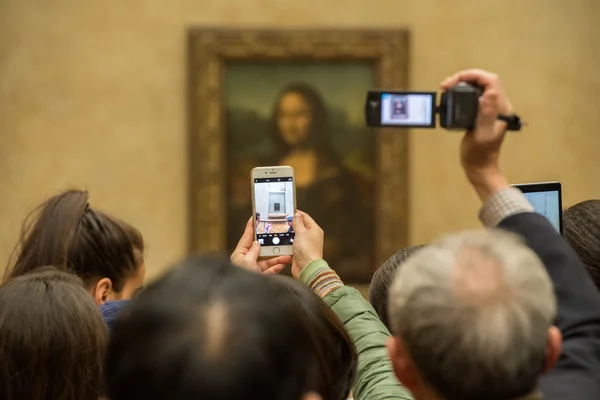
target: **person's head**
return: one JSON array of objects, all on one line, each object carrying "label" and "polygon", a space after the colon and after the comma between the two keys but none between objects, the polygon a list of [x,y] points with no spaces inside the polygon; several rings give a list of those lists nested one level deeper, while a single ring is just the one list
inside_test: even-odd
[{"label": "person's head", "polygon": [[566,240],[576,252],[579,258],[586,267],[597,287],[600,289],[600,199],[594,199],[581,202],[570,207],[563,212],[563,235]]},{"label": "person's head", "polygon": [[292,278],[284,276],[273,276],[286,290],[288,295],[295,299],[300,312],[305,313],[309,324],[308,329],[311,334],[313,350],[319,363],[317,392],[321,394],[324,400],[347,400],[356,376],[357,360],[356,350],[342,323],[332,310],[310,289]]},{"label": "person's head", "polygon": [[10,280],[0,287],[0,400],[38,400],[53,399],[76,400],[97,400],[103,393],[103,365],[107,343],[107,332],[97,307],[84,288],[81,280],[74,275],[56,270],[48,267]]},{"label": "person's head", "polygon": [[315,88],[303,83],[294,83],[284,88],[280,93],[274,105],[271,127],[272,136],[279,150],[285,153],[292,148],[301,147],[310,147],[329,152],[329,132],[326,106],[322,98]]},{"label": "person's head", "polygon": [[255,213],[255,218],[257,225],[260,221],[260,213],[256,212],[258,213]]},{"label": "person's head", "polygon": [[287,219],[288,227],[292,227],[293,219],[293,217],[292,216],[288,216]]},{"label": "person's head", "polygon": [[388,295],[389,289],[393,282],[396,272],[409,257],[417,251],[425,246],[420,245],[400,249],[399,251],[392,256],[380,267],[374,273],[369,288],[369,300],[381,320],[389,330],[388,305]]},{"label": "person's head", "polygon": [[108,300],[131,299],[142,287],[145,274],[143,238],[137,229],[124,222],[89,206],[87,191],[69,190],[50,198],[30,214],[24,222],[20,241],[15,248],[12,266],[7,269],[5,277],[8,279],[25,274],[39,267],[50,265],[74,273],[82,279],[87,290],[99,305]]},{"label": "person's head", "polygon": [[265,400],[296,400],[320,397],[310,392],[315,389],[317,360],[314,354],[306,316],[299,312],[295,299],[287,294],[285,288],[269,277],[238,268],[219,258],[192,258],[173,269],[149,287],[118,317],[111,338],[106,363],[108,395],[111,400],[196,399],[227,399],[255,398]]},{"label": "person's head", "polygon": [[390,290],[389,313],[393,336],[387,345],[396,375],[417,399],[471,400],[484,398],[490,400],[517,398],[528,394],[536,388],[539,376],[553,365],[560,354],[561,340],[560,332],[552,324],[556,311],[556,301],[551,281],[537,256],[516,237],[502,231],[479,231],[461,233],[440,239],[413,255],[400,269]]}]

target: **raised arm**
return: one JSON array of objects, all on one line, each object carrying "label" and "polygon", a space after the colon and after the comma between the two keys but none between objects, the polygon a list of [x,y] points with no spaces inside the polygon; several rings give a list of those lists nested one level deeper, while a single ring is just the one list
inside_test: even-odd
[{"label": "raised arm", "polygon": [[386,341],[390,337],[390,333],[378,317],[376,312],[357,290],[344,285],[337,275],[322,258],[323,232],[313,219],[305,213],[297,213],[294,217],[294,229],[296,233],[292,271],[293,275],[308,286],[328,304],[344,325],[356,348],[358,357],[357,379],[353,389],[353,396],[355,400],[413,399],[406,388],[401,386],[394,374],[386,348]]},{"label": "raised arm", "polygon": [[[541,378],[541,388],[547,399],[579,399],[584,392],[590,398],[600,396],[600,295],[584,267],[574,252],[546,219],[534,213],[515,213],[503,218],[498,227],[521,235],[543,262],[553,282],[557,299],[557,315],[555,323],[563,335],[563,343],[561,356],[555,367]],[[489,200],[482,210],[489,211],[490,205],[497,204],[496,210],[502,209],[506,211],[512,207],[515,212],[519,204],[527,200],[515,189],[506,189]],[[500,202],[504,207],[499,207]]]},{"label": "raised arm", "polygon": [[446,89],[461,81],[477,83],[485,89],[481,99],[478,120],[474,130],[466,133],[461,144],[461,161],[467,177],[484,204],[480,214],[481,221],[488,227],[498,227],[521,235],[543,262],[554,284],[558,304],[556,324],[563,334],[562,354],[556,366],[542,378],[541,385],[545,400],[552,399],[570,400],[600,398],[600,296],[578,258],[546,219],[534,213],[532,207],[518,190],[510,187],[506,178],[499,170],[499,155],[506,128],[505,123],[497,119],[499,114],[513,115],[513,108],[497,76],[488,72],[479,70],[467,70],[459,73],[445,80],[441,86]]}]

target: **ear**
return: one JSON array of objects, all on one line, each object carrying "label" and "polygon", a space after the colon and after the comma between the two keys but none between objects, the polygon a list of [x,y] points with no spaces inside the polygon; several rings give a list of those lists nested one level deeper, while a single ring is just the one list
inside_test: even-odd
[{"label": "ear", "polygon": [[309,392],[303,396],[302,400],[322,400],[322,397],[318,394],[314,392]]},{"label": "ear", "polygon": [[560,356],[562,349],[562,335],[559,329],[555,326],[551,326],[548,331],[548,340],[546,350],[546,356],[543,373],[547,372],[554,367]]},{"label": "ear", "polygon": [[390,360],[395,374],[398,380],[409,390],[414,393],[418,391],[422,384],[419,373],[418,372],[405,343],[401,338],[393,336],[387,340],[387,347]]},{"label": "ear", "polygon": [[92,289],[92,295],[97,305],[100,306],[108,300],[109,296],[112,292],[112,281],[106,277],[99,280]]}]

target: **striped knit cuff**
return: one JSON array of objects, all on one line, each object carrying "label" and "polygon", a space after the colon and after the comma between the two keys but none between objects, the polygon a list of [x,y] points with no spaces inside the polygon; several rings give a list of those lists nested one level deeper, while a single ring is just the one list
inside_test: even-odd
[{"label": "striped knit cuff", "polygon": [[300,276],[300,280],[315,292],[320,298],[324,298],[336,289],[344,285],[339,277],[328,265],[324,260],[315,260],[308,265],[302,272]]}]

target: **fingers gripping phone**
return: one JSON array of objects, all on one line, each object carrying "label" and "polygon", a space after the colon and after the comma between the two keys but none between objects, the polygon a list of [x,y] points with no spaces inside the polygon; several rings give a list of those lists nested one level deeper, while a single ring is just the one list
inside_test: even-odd
[{"label": "fingers gripping phone", "polygon": [[292,227],[292,218],[296,209],[294,170],[289,166],[276,166],[272,167],[257,167],[251,171],[252,195],[255,234],[256,240],[261,244],[260,256],[292,255],[295,234]]}]

